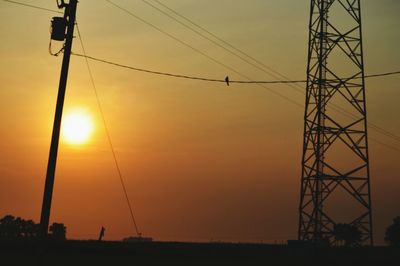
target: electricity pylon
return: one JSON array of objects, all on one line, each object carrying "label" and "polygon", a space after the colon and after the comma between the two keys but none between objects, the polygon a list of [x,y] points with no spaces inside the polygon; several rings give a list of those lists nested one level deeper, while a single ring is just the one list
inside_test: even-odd
[{"label": "electricity pylon", "polygon": [[309,25],[309,37],[304,132],[300,204],[299,211],[299,229],[298,234],[299,240],[314,241],[318,243],[327,242],[335,245],[334,230],[335,225],[339,223],[349,224],[358,229],[361,238],[359,243],[373,245],[369,163],[367,129],[367,117],[365,96],[364,73],[360,0],[312,0]]}]

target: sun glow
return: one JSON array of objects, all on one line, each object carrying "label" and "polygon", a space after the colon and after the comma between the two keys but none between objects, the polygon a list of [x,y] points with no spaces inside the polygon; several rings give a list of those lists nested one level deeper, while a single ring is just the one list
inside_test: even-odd
[{"label": "sun glow", "polygon": [[83,110],[78,109],[69,112],[64,115],[62,122],[62,137],[65,142],[72,145],[79,145],[84,144],[88,142],[93,131],[93,126],[92,119],[89,113]]}]

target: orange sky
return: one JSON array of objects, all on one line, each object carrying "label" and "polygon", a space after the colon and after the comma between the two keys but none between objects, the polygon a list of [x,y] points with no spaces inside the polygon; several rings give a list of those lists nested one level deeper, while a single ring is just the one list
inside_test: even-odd
[{"label": "orange sky", "polygon": [[[165,78],[90,62],[112,139],[140,230],[145,234],[161,240],[207,241],[211,240],[272,242],[296,238],[297,227],[303,123],[303,110],[263,88],[253,85],[227,85]],[[48,54],[50,13],[0,2],[0,79],[1,83],[0,94],[0,216],[7,214],[39,220],[61,60]],[[52,210],[52,221],[65,222],[70,238],[96,238],[101,226],[106,226],[106,239],[120,239],[134,232],[83,58],[72,57],[65,106],[66,111],[76,107],[84,108],[92,114],[96,126],[93,136],[88,144],[77,147],[62,143],[60,147]],[[204,1],[162,1],[227,41],[292,79],[305,79],[309,1],[304,0]],[[122,12],[104,1],[83,0],[79,2],[77,18],[88,54],[133,66],[169,72],[218,78],[228,75],[233,79],[242,78]],[[363,5],[364,50],[367,73],[385,72],[399,69],[400,56],[398,52],[400,2],[387,0],[380,1],[364,0]],[[370,141],[370,157],[376,242],[382,243],[383,232],[394,216],[399,215],[399,152]],[[116,1],[150,22],[254,79],[274,79],[234,57],[155,11],[141,1]],[[367,80],[368,120],[400,136],[399,99],[399,76]],[[270,88],[302,104],[305,97],[288,86],[279,85]],[[400,149],[400,143],[370,130],[370,136]],[[54,10],[54,1],[26,1]],[[82,52],[76,38],[73,51]]]}]

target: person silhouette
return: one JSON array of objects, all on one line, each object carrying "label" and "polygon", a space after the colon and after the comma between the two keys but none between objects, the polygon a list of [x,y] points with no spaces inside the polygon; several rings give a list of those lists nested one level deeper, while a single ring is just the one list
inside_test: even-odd
[{"label": "person silhouette", "polygon": [[102,226],[100,231],[99,238],[99,239],[97,240],[102,241],[103,238],[105,234],[105,228]]}]

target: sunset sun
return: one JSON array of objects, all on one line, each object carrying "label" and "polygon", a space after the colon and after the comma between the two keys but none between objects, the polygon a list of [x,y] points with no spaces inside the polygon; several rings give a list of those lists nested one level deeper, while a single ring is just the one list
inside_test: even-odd
[{"label": "sunset sun", "polygon": [[66,113],[63,119],[62,124],[62,137],[65,142],[72,145],[79,145],[87,143],[90,139],[91,135],[93,131],[93,123],[90,114],[82,110],[73,110],[73,111]]}]

